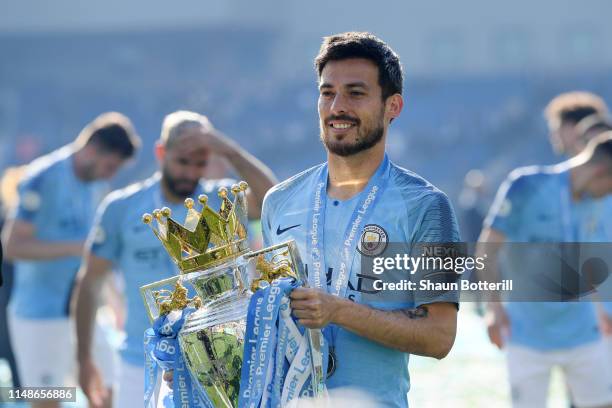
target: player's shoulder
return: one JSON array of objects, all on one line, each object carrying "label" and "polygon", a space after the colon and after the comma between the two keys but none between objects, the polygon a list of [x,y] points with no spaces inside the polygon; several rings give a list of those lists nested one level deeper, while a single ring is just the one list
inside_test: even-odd
[{"label": "player's shoulder", "polygon": [[22,181],[40,180],[47,175],[51,175],[65,167],[66,162],[68,161],[74,152],[72,147],[68,145],[53,151],[45,155],[38,157],[26,166],[26,169]]},{"label": "player's shoulder", "polygon": [[271,188],[266,194],[264,201],[266,207],[269,208],[272,206],[291,199],[304,190],[304,188],[308,186],[312,180],[312,177],[316,177],[318,170],[325,164],[319,164],[303,171],[279,183]]},{"label": "player's shoulder", "polygon": [[446,194],[430,182],[421,176],[409,170],[395,164],[391,162],[390,175],[392,182],[392,188],[396,190],[405,197],[411,197],[420,200],[424,198],[428,198],[434,200],[447,200]]},{"label": "player's shoulder", "polygon": [[151,191],[159,182],[159,175],[155,174],[147,179],[133,183],[125,187],[110,192],[104,199],[101,205],[103,207],[108,211],[109,210],[121,211],[128,208],[142,203],[142,198],[146,196],[148,204],[152,205],[152,202],[149,198]]},{"label": "player's shoulder", "polygon": [[515,169],[510,172],[506,180],[506,184],[515,191],[524,190],[540,189],[545,184],[558,179],[564,172],[557,166],[531,165],[533,166],[526,166]]}]

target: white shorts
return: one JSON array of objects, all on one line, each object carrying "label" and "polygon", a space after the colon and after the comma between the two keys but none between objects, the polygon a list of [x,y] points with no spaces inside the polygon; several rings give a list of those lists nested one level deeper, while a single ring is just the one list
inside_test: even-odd
[{"label": "white shorts", "polygon": [[[68,318],[52,319],[23,319],[8,311],[8,325],[10,338],[20,377],[23,386],[33,387],[40,386],[68,386],[76,384],[76,355],[74,335],[74,327]],[[97,324],[95,327],[93,356],[102,374],[104,380],[109,386],[113,386],[116,353],[111,347],[105,336],[101,334],[101,330]]]},{"label": "white shorts", "polygon": [[[144,367],[130,364],[124,361],[120,360],[119,367],[118,385],[113,394],[113,408],[119,408],[142,407],[144,402]],[[170,391],[161,379],[163,371],[159,370],[158,375],[158,379],[155,392],[150,404],[149,408],[153,408],[157,405],[162,406],[161,399],[159,405],[156,402],[160,394],[164,395]]]},{"label": "white shorts", "polygon": [[608,361],[610,366],[612,367],[612,336],[605,336],[603,337],[605,346],[606,346],[607,354]]},{"label": "white shorts", "polygon": [[514,408],[545,407],[549,388],[551,370],[553,366],[559,366],[563,372],[571,394],[572,402],[582,408],[604,406],[612,403],[612,373],[605,344],[602,340],[573,348],[544,352],[522,346],[509,344],[507,348],[507,358],[511,388],[512,404]]}]

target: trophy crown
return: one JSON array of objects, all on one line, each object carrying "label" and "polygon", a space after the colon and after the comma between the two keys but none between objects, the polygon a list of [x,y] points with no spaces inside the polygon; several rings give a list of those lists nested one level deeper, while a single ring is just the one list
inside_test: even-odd
[{"label": "trophy crown", "polygon": [[187,214],[183,223],[179,222],[172,218],[171,208],[154,209],[151,214],[145,213],[142,217],[143,223],[148,224],[173,260],[178,266],[182,273],[190,272],[210,267],[224,262],[239,255],[247,250],[246,234],[247,218],[246,191],[248,184],[243,181],[232,186],[231,190],[233,201],[228,196],[228,189],[224,187],[218,189],[218,195],[222,201],[218,212],[208,206],[208,197],[202,194],[198,198],[201,209],[196,209],[195,202],[192,198],[185,199],[184,204],[187,209]]}]

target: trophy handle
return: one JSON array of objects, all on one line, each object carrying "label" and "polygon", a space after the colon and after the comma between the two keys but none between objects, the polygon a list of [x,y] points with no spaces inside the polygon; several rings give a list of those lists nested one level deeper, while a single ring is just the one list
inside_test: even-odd
[{"label": "trophy handle", "polygon": [[140,293],[143,299],[145,306],[145,308],[151,324],[153,323],[156,318],[160,316],[159,300],[155,293],[160,289],[164,287],[170,287],[174,286],[181,276],[179,275],[157,281],[140,287]]}]

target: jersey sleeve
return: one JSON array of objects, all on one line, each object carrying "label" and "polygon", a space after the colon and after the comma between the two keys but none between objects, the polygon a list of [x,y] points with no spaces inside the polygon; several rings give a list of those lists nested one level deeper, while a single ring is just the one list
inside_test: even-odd
[{"label": "jersey sleeve", "polygon": [[[458,256],[457,252],[460,248],[460,236],[456,216],[449,200],[444,193],[437,191],[428,196],[425,200],[421,221],[416,233],[412,253],[413,258],[424,257],[427,251],[432,251],[427,256],[432,257],[431,253],[440,253],[439,257],[447,257],[449,253]],[[418,289],[413,292],[414,297],[413,301],[415,307],[430,303],[445,302],[459,304],[459,291],[448,284],[459,282],[459,275],[454,271],[441,268],[435,262],[430,264],[423,261],[423,264],[432,266],[421,267],[413,272],[412,281],[416,283]],[[422,289],[422,281],[437,287],[433,289]]]},{"label": "jersey sleeve", "polygon": [[119,259],[121,244],[121,221],[119,203],[112,200],[112,195],[106,198],[100,205],[96,213],[95,220],[87,241],[87,248],[95,255],[113,262],[115,262]]},{"label": "jersey sleeve", "polygon": [[19,183],[18,188],[18,203],[13,213],[12,218],[30,223],[33,223],[43,203],[45,183],[45,172],[29,176],[28,176]]},{"label": "jersey sleeve", "polygon": [[520,228],[521,215],[527,193],[527,178],[523,176],[519,177],[515,176],[511,173],[499,188],[494,201],[484,222],[485,227],[497,230],[508,236],[515,234]]},{"label": "jersey sleeve", "polygon": [[414,242],[419,243],[450,243],[460,241],[460,237],[457,220],[453,209],[447,197],[444,193],[438,191],[433,193],[426,198],[421,222],[414,237]]},{"label": "jersey sleeve", "polygon": [[272,200],[271,195],[267,194],[263,200],[261,216],[261,226],[264,248],[272,245],[271,221],[272,209]]}]

